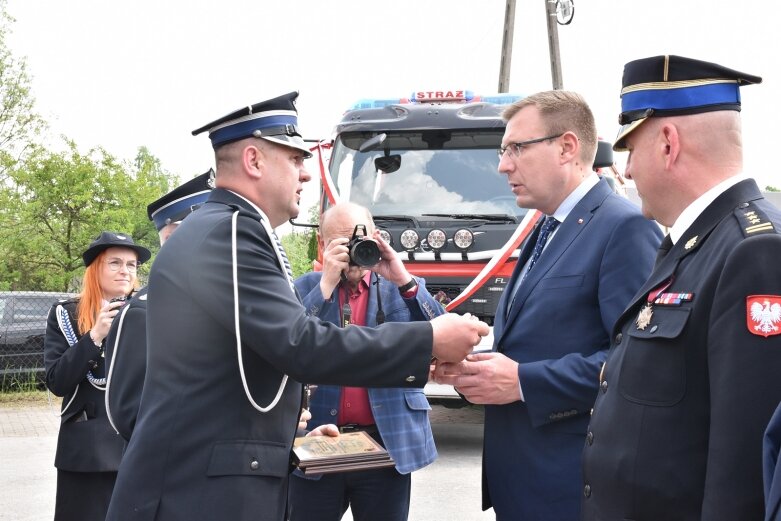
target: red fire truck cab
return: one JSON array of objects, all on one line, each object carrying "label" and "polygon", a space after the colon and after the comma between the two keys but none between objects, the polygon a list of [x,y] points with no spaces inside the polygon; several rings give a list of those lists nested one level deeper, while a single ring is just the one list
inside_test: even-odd
[{"label": "red fire truck cab", "polygon": [[[480,97],[463,90],[415,92],[408,98],[389,100],[362,100],[347,111],[335,129],[328,169],[323,178],[320,208],[324,210],[339,200],[348,200],[367,207],[385,238],[402,256],[410,272],[426,279],[427,289],[445,306],[460,294],[513,234],[527,211],[518,207],[504,175],[498,173],[498,151],[505,128],[501,113],[505,105],[520,98],[512,95]],[[453,311],[473,314],[492,325],[498,301],[515,264],[514,257],[503,265]]]}]

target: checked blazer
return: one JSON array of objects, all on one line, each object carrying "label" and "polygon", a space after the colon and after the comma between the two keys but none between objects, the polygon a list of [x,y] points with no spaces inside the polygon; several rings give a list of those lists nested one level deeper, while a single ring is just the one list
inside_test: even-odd
[{"label": "checked blazer", "polygon": [[[423,467],[434,461],[437,455],[428,416],[430,406],[422,389],[398,388],[368,388],[369,399],[377,427],[386,448],[396,462],[396,468],[399,473],[406,474]],[[407,299],[403,298],[394,284],[384,279],[380,279],[379,288],[381,301],[387,322],[405,322],[429,320],[445,312],[426,289],[424,279],[416,279],[419,285],[416,297]],[[296,280],[295,285],[301,295],[307,314],[335,324],[340,322],[338,291],[334,291],[330,299],[324,300],[319,285],[322,274],[315,272],[303,275]],[[310,410],[313,416],[308,425],[312,428],[327,423],[336,423],[342,387],[322,385],[313,393]],[[369,291],[369,298],[366,314],[366,325],[372,327],[376,326],[377,298],[377,286],[372,282]]]}]

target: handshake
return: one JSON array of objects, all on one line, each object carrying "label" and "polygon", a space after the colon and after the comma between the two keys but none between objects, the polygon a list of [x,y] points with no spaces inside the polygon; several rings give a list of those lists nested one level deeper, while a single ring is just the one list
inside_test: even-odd
[{"label": "handshake", "polygon": [[481,338],[489,334],[489,326],[471,314],[460,315],[452,313],[436,317],[430,321],[433,331],[433,343],[432,356],[442,362],[449,362],[456,363],[464,360],[467,356],[479,342]]}]

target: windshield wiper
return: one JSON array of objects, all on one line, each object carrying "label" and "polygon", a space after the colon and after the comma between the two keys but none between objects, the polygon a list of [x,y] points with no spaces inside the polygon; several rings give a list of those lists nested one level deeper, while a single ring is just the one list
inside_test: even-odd
[{"label": "windshield wiper", "polygon": [[402,215],[374,215],[373,218],[374,221],[389,221],[412,222],[417,228],[418,222],[414,217]]},{"label": "windshield wiper", "polygon": [[503,222],[510,222],[517,223],[517,218],[507,214],[454,214],[426,213],[421,216],[445,217],[453,219],[468,219]]}]

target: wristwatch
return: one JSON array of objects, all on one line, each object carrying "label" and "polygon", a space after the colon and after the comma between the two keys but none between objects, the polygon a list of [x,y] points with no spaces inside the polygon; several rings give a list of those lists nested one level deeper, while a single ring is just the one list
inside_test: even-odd
[{"label": "wristwatch", "polygon": [[406,293],[410,291],[417,286],[417,282],[415,278],[413,277],[410,281],[403,285],[398,287],[399,292],[402,294]]}]

